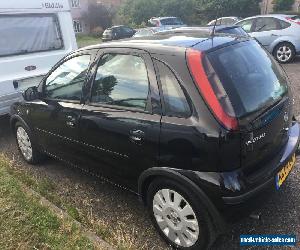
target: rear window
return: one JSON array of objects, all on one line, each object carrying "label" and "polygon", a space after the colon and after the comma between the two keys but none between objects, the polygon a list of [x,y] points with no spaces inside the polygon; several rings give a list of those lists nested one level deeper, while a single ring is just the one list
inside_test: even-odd
[{"label": "rear window", "polygon": [[60,49],[63,47],[63,43],[59,26],[57,18],[55,15],[50,15],[10,15],[0,16],[0,24],[1,22],[0,31],[1,36],[0,43],[0,56],[16,55],[37,52],[47,51]]},{"label": "rear window", "polygon": [[[287,93],[286,77],[279,65],[274,60],[256,41],[250,41],[244,42],[228,47],[223,48],[208,54],[209,62],[206,63],[206,69],[209,68],[208,63],[213,66],[216,76],[213,76],[212,72],[209,72],[212,79],[217,78],[222,84],[229,98],[233,108],[235,116],[240,118],[249,114],[270,106],[280,100]],[[224,96],[224,100],[228,97]]]}]

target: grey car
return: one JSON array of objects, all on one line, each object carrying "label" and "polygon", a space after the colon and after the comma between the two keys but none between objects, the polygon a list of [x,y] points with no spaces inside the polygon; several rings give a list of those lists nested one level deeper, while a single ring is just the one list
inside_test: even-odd
[{"label": "grey car", "polygon": [[240,26],[252,37],[256,38],[269,52],[273,54],[277,61],[281,63],[288,63],[292,61],[297,54],[300,55],[300,16],[296,15],[290,15],[274,14],[272,15],[265,15],[250,17],[236,23],[236,24]]},{"label": "grey car", "polygon": [[161,26],[163,27],[152,27],[144,28],[137,30],[137,31],[133,37],[133,38],[142,37],[152,36],[157,33],[160,32],[167,30],[169,30],[173,28],[171,27],[167,27]]}]

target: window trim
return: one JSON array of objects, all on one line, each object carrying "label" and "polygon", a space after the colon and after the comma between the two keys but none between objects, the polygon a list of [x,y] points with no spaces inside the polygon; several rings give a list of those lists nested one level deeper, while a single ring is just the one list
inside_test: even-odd
[{"label": "window trim", "polygon": [[[95,107],[101,107],[116,110],[130,111],[135,112],[149,114],[153,114],[152,110],[151,99],[151,92],[152,94],[151,85],[149,74],[149,67],[145,56],[145,52],[143,53],[138,53],[137,51],[129,49],[125,53],[124,48],[120,48],[116,50],[115,51],[116,47],[111,49],[105,50],[105,49],[97,56],[96,63],[95,72],[94,70],[93,75],[91,78],[91,82],[88,97],[86,103],[87,105]],[[146,105],[145,110],[140,109],[138,108],[121,106],[117,105],[113,105],[109,104],[92,102],[92,93],[93,87],[97,72],[100,61],[107,54],[129,55],[136,56],[137,56],[143,59],[147,71],[148,85],[148,92]]]},{"label": "window trim", "polygon": [[[192,118],[193,114],[192,102],[188,95],[186,90],[183,86],[182,82],[183,82],[178,75],[169,64],[162,60],[157,58],[158,57],[153,57],[154,65],[156,73],[158,85],[159,87],[160,96],[162,108],[162,116],[165,117],[175,118],[184,119]],[[158,67],[155,61],[157,61],[163,64],[172,72],[176,79],[178,84],[182,91],[187,102],[189,109],[189,115],[185,116],[167,115],[166,112],[166,108],[163,90],[161,81]]]},{"label": "window trim", "polygon": [[[39,91],[41,89],[42,94],[43,98],[42,99],[46,101],[61,102],[70,103],[74,103],[78,104],[83,103],[84,99],[83,90],[88,81],[88,76],[91,70],[91,66],[93,62],[93,54],[86,51],[79,54],[71,55],[69,55],[64,58],[51,69],[41,82],[41,84],[42,85],[38,86]],[[63,64],[68,61],[73,59],[74,58],[82,56],[84,56],[85,55],[89,55],[90,57],[90,62],[88,68],[82,88],[81,96],[80,100],[72,100],[64,99],[50,98],[46,96],[45,97],[45,93],[46,81],[51,74]]]}]

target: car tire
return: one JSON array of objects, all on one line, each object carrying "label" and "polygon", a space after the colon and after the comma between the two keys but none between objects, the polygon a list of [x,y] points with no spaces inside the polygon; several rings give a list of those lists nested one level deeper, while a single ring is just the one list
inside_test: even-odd
[{"label": "car tire", "polygon": [[279,44],[275,47],[273,54],[276,60],[280,63],[285,64],[285,63],[289,63],[294,60],[296,53],[294,46],[290,43],[288,42],[284,42]]},{"label": "car tire", "polygon": [[212,241],[211,228],[213,228],[207,209],[199,201],[198,196],[185,186],[178,183],[170,179],[156,178],[149,186],[147,194],[147,204],[151,219],[162,238],[175,249],[192,250],[206,249],[211,245]]},{"label": "car tire", "polygon": [[23,158],[26,162],[35,165],[33,164],[38,164],[44,157],[43,158],[44,155],[38,150],[36,145],[35,145],[32,134],[28,128],[24,124],[20,122],[16,122],[15,127],[15,135],[18,148]]}]

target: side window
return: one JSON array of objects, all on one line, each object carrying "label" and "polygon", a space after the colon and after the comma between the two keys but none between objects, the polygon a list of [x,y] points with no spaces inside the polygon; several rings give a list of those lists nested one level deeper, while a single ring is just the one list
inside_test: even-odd
[{"label": "side window", "polygon": [[224,25],[232,25],[234,22],[234,20],[230,18],[223,18],[222,23]]},{"label": "side window", "polygon": [[124,32],[127,33],[132,33],[133,31],[131,28],[127,27],[123,27]]},{"label": "side window", "polygon": [[163,63],[156,60],[156,64],[158,69],[159,77],[162,89],[163,94],[163,98],[165,106],[165,111],[167,116],[186,117],[190,116],[191,113],[189,105],[178,81],[176,77],[172,71],[171,72],[170,68]]},{"label": "side window", "polygon": [[148,76],[144,60],[139,56],[120,54],[106,54],[101,59],[97,71],[92,90],[92,95],[91,99],[92,103],[114,105],[124,107],[136,108],[145,111],[147,102],[149,90],[149,85]]},{"label": "side window", "polygon": [[90,55],[84,55],[75,57],[65,62],[52,72],[50,76],[46,79],[45,90],[46,97],[53,99],[69,100],[73,100],[79,101],[81,98],[83,84],[84,84],[89,66],[90,60]]},{"label": "side window", "polygon": [[279,21],[281,28],[281,29],[285,29],[291,26],[291,24],[282,20],[279,20]]},{"label": "side window", "polygon": [[259,32],[266,31],[276,30],[280,29],[280,27],[279,23],[275,18],[271,18],[267,17],[268,18],[258,18],[256,22],[255,28],[255,32]]},{"label": "side window", "polygon": [[242,27],[247,33],[250,33],[251,31],[254,20],[255,19],[249,19],[251,20],[246,20],[239,23],[238,25]]}]

